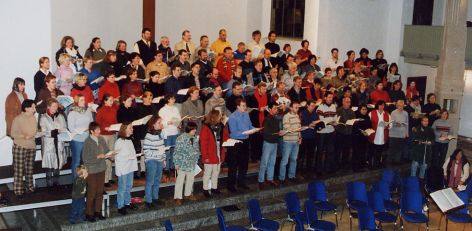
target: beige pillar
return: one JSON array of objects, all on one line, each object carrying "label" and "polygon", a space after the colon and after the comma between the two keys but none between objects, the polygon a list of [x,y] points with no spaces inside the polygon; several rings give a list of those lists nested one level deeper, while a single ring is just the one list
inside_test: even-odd
[{"label": "beige pillar", "polygon": [[[437,95],[437,103],[443,108],[450,109],[450,115],[449,119],[456,134],[459,128],[460,112],[464,87],[465,52],[466,48],[467,32],[466,24],[467,12],[467,0],[447,0],[446,7],[446,15],[444,29],[443,45],[440,57],[438,71],[435,83],[435,92]],[[449,147],[449,154],[457,147],[457,140],[453,140]]]}]

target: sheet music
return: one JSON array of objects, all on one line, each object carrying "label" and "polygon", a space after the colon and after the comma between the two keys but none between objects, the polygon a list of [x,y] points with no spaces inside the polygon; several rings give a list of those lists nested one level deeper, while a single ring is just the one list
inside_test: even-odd
[{"label": "sheet music", "polygon": [[189,89],[187,87],[186,89],[182,89],[177,92],[178,95],[187,95]]},{"label": "sheet music", "polygon": [[435,202],[443,213],[444,213],[452,209],[457,208],[464,205],[463,201],[459,198],[455,192],[450,188],[445,188],[447,189],[439,190],[437,191],[430,194],[430,195]]},{"label": "sheet music", "polygon": [[242,132],[242,134],[246,135],[250,135],[255,133],[262,129],[263,128],[255,128]]},{"label": "sheet music", "polygon": [[222,146],[225,147],[230,147],[235,146],[236,143],[242,143],[242,141],[234,139],[230,139],[232,138],[228,139],[227,141],[223,142]]}]

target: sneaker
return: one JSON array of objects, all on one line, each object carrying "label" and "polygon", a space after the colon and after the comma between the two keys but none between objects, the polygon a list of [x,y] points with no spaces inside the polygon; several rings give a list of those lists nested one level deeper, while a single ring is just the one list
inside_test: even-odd
[{"label": "sneaker", "polygon": [[126,207],[123,207],[118,209],[118,213],[122,215],[127,215],[127,212]]},{"label": "sneaker", "polygon": [[86,220],[89,222],[95,222],[96,220],[94,216],[92,216],[86,215]]},{"label": "sneaker", "polygon": [[196,201],[197,199],[193,194],[189,196],[184,196],[184,199],[191,201]]},{"label": "sneaker", "polygon": [[97,212],[95,213],[95,217],[99,219],[100,220],[105,220],[106,218],[101,214],[103,213]]},{"label": "sneaker", "polygon": [[174,199],[174,204],[178,206],[180,206],[182,203],[182,199]]},{"label": "sneaker", "polygon": [[211,196],[209,190],[204,190],[203,193],[206,198],[211,198]]},{"label": "sneaker", "polygon": [[218,195],[222,193],[221,192],[219,189],[211,189],[211,193],[214,194]]}]

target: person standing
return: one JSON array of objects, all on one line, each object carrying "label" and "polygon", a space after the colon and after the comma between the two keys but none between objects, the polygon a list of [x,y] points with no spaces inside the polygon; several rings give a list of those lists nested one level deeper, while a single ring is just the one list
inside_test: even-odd
[{"label": "person standing", "polygon": [[409,118],[408,114],[404,109],[404,100],[397,100],[396,103],[396,108],[391,114],[392,121],[394,121],[390,129],[389,134],[389,152],[390,162],[396,165],[401,163],[402,153],[406,144],[407,146],[407,141],[409,134]]},{"label": "person standing", "polygon": [[[335,130],[333,124],[336,120],[336,106],[333,100],[334,94],[328,91],[325,94],[324,102],[317,108],[317,113],[324,126],[318,127],[317,132],[318,137],[319,137],[316,148],[317,150],[315,158],[317,174],[322,176],[323,172],[334,172],[335,168],[334,164],[335,134]],[[322,161],[324,158],[324,164]]]},{"label": "person standing", "polygon": [[50,69],[50,61],[48,57],[41,57],[39,60],[39,69],[36,73],[34,77],[34,88],[36,95],[38,95],[40,90],[45,87],[45,77],[48,75],[52,74],[49,69]]},{"label": "person standing", "polygon": [[247,110],[246,100],[237,98],[236,103],[237,109],[230,116],[228,120],[230,134],[230,138],[239,140],[242,142],[237,143],[232,147],[228,147],[228,156],[225,158],[228,165],[228,178],[227,189],[231,192],[237,192],[235,185],[242,189],[248,190],[249,188],[246,183],[246,176],[248,167],[249,153],[249,134],[248,130],[254,129],[251,122]]},{"label": "person standing", "polygon": [[28,97],[26,93],[25,92],[25,80],[19,77],[16,77],[13,82],[12,91],[8,95],[5,101],[5,112],[6,130],[6,134],[7,136],[11,136],[11,129],[12,123],[15,117],[22,113],[22,104],[24,100],[28,99]]},{"label": "person standing", "polygon": [[[290,112],[284,115],[283,120],[283,142],[282,157],[280,165],[279,176],[280,183],[284,185],[286,178],[287,163],[289,165],[287,177],[289,181],[297,181],[296,176],[297,158],[300,144],[302,140],[300,132],[301,130],[301,122],[298,113],[300,105],[297,101],[292,101],[290,105]],[[298,177],[302,179],[302,177]]]},{"label": "person standing", "polygon": [[192,39],[191,34],[189,30],[184,30],[182,33],[182,40],[179,42],[175,44],[174,50],[177,51],[183,49],[187,51],[191,62],[192,62],[196,59],[195,44],[190,40]]},{"label": "person standing", "polygon": [[85,208],[86,204],[85,200],[86,190],[86,179],[88,175],[87,169],[82,165],[81,165],[74,169],[71,169],[77,177],[73,179],[72,194],[72,201],[70,213],[69,218],[69,224],[75,224],[77,220],[81,221],[85,221]]},{"label": "person standing", "polygon": [[369,135],[369,150],[368,161],[372,168],[379,168],[382,164],[386,164],[386,160],[382,156],[385,146],[387,143],[389,135],[389,129],[391,119],[389,113],[383,109],[385,109],[385,102],[381,100],[376,102],[375,109],[368,113],[371,120],[372,128],[376,133]]},{"label": "person standing", "polygon": [[149,63],[152,62],[157,51],[157,45],[154,41],[150,40],[152,39],[152,33],[150,29],[148,28],[143,28],[142,31],[142,39],[138,41],[134,44],[133,51],[140,54],[140,55],[145,66]]},{"label": "person standing", "polygon": [[[302,141],[300,147],[300,149],[298,161],[297,168],[300,172],[304,172],[308,175],[312,173],[316,169],[313,165],[313,160],[315,156],[316,144],[316,132],[312,129],[308,129],[301,131]],[[307,126],[313,129],[315,125],[320,122],[319,117],[315,110],[316,106],[316,100],[309,100],[306,105],[306,109],[301,111],[300,115],[301,121],[301,126]]]},{"label": "person standing", "polygon": [[[198,159],[200,155],[199,146],[199,138],[195,136],[197,129],[197,125],[192,122],[188,122],[185,128],[185,132],[178,137],[176,141],[174,156],[174,161],[175,167],[177,171],[177,177],[175,185],[174,197],[176,205],[181,205],[183,198],[191,201],[195,201],[196,197],[192,193],[195,173],[195,168],[197,164]],[[182,193],[184,186],[185,183],[185,189],[183,193],[184,197],[182,198]]]},{"label": "person standing", "polygon": [[[12,149],[13,157],[14,181],[13,187],[16,197],[21,200],[25,192],[30,193],[34,192],[33,177],[33,166],[36,150],[35,138],[37,131],[37,121],[34,115],[36,111],[34,101],[26,98],[21,105],[21,113],[13,119],[10,136],[13,138],[13,151]],[[26,184],[23,183],[23,175],[25,178]]]},{"label": "person standing", "polygon": [[432,127],[435,133],[435,137],[436,137],[434,146],[433,151],[433,164],[437,166],[442,166],[446,158],[448,152],[448,148],[450,140],[448,137],[453,134],[452,126],[448,120],[449,116],[449,112],[443,108],[440,113],[440,118],[433,122]]},{"label": "person standing", "polygon": [[339,124],[335,127],[336,133],[336,155],[337,165],[347,169],[350,167],[350,153],[352,146],[352,125],[345,124],[349,120],[355,119],[355,114],[351,107],[351,100],[348,96],[342,99],[342,106],[337,108],[337,116],[339,116]]},{"label": "person standing", "polygon": [[421,118],[420,125],[412,129],[412,134],[411,157],[411,176],[416,176],[418,167],[420,168],[418,176],[420,179],[424,179],[425,174],[428,167],[431,163],[432,155],[432,148],[435,137],[434,132],[432,128],[428,126],[429,122],[428,116],[427,118],[426,116]]}]

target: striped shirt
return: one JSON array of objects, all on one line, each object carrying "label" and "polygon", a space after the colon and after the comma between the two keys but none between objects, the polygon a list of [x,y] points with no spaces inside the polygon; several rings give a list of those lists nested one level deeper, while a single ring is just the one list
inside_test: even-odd
[{"label": "striped shirt", "polygon": [[146,161],[151,159],[153,160],[164,161],[166,160],[165,149],[164,141],[166,137],[165,137],[164,133],[161,132],[160,134],[155,134],[147,133],[144,139],[143,145],[143,149],[145,158]]},{"label": "striped shirt", "polygon": [[336,107],[337,106],[333,103],[329,105],[325,104],[327,103],[323,103],[317,107],[317,113],[319,116],[320,120],[324,122],[326,127],[321,130],[317,132],[320,133],[331,133],[335,131],[333,126],[332,125],[328,125],[328,123],[335,122],[337,118]]}]

